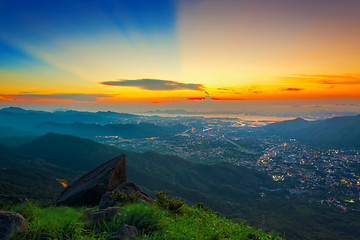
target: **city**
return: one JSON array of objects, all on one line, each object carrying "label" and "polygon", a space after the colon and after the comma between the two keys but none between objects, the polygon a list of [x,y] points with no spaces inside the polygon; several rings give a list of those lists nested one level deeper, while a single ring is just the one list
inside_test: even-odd
[{"label": "city", "polygon": [[[154,151],[166,154],[173,154],[193,162],[208,163],[214,163],[222,161],[263,171],[272,177],[284,191],[284,197],[288,198],[299,197],[305,197],[318,204],[330,206],[342,211],[360,211],[360,151],[355,149],[336,149],[312,146],[299,142],[295,139],[286,139],[275,136],[269,136],[262,133],[260,127],[270,123],[266,121],[246,121],[236,118],[174,117],[170,118],[144,116],[140,121],[148,122],[162,126],[176,125],[181,124],[186,126],[187,130],[168,137],[159,137],[126,139],[116,136],[97,136],[96,140],[103,143],[116,146],[122,149],[140,152]],[[259,189],[260,196],[265,197],[267,189]]]}]

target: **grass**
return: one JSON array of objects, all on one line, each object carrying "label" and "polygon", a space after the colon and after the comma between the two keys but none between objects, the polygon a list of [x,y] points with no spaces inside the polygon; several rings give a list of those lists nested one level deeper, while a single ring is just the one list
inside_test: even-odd
[{"label": "grass", "polygon": [[176,240],[199,239],[207,239],[211,240],[224,239],[274,239],[282,239],[274,234],[268,234],[256,229],[250,227],[246,225],[240,225],[219,216],[208,210],[201,208],[192,207],[185,205],[182,208],[183,214],[179,215],[169,214],[169,212],[165,215],[164,219],[162,219],[165,224],[161,226],[161,231],[157,231],[142,239],[172,239]]},{"label": "grass", "polygon": [[101,237],[96,235],[92,232],[85,228],[83,222],[79,220],[83,214],[88,209],[82,208],[58,207],[53,206],[45,208],[41,208],[30,202],[16,206],[10,209],[10,210],[21,213],[27,221],[29,226],[28,231],[16,238],[19,239],[95,239],[102,239]]},{"label": "grass", "polygon": [[[281,238],[274,234],[269,234],[262,231],[243,224],[238,224],[219,216],[210,209],[205,207],[201,204],[194,206],[190,206],[183,204],[178,200],[167,199],[162,193],[160,203],[151,205],[144,203],[136,203],[124,205],[121,211],[112,221],[105,223],[101,223],[91,228],[87,228],[81,220],[83,213],[89,209],[84,208],[54,207],[41,208],[31,202],[13,207],[11,210],[21,213],[26,219],[29,224],[29,230],[15,239],[70,239],[78,240],[95,239],[106,239],[116,234],[119,228],[124,224],[135,226],[141,234],[137,239],[172,239],[176,240],[201,239],[208,239],[212,240],[223,239],[252,239],[256,240],[265,239],[272,239],[276,240]],[[171,205],[177,206],[175,210]]]}]

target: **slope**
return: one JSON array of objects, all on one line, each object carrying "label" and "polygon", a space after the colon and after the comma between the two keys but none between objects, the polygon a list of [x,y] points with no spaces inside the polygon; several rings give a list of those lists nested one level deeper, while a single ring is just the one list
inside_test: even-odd
[{"label": "slope", "polygon": [[205,202],[217,210],[223,208],[227,210],[226,213],[231,213],[231,209],[225,206],[224,202],[238,203],[240,201],[248,200],[258,196],[258,191],[261,186],[271,188],[277,187],[270,177],[263,173],[253,170],[224,163],[215,165],[207,165],[192,163],[172,155],[163,155],[155,152],[139,153],[124,151],[114,147],[105,145],[89,140],[71,136],[49,133],[37,139],[18,148],[18,152],[34,158],[40,158],[50,163],[66,168],[88,171],[108,160],[120,154],[125,153],[127,158],[127,167],[129,180],[136,182],[145,189],[152,195],[155,191],[168,190],[173,194],[194,203],[202,201]]},{"label": "slope", "polygon": [[0,144],[0,184],[1,182],[0,194],[18,194],[25,195],[28,197],[39,200],[54,200],[58,193],[64,189],[57,179],[65,179],[68,181],[74,181],[79,175],[85,173],[82,171],[76,171],[71,169],[63,168],[57,166],[44,161],[38,158],[25,157],[12,149]]},{"label": "slope", "polygon": [[301,119],[290,120],[271,124],[263,127],[266,133],[271,134],[275,134],[286,137],[294,138],[314,144],[325,145],[349,147],[360,147],[360,115],[355,116],[336,117],[324,120],[313,121],[308,121]]}]

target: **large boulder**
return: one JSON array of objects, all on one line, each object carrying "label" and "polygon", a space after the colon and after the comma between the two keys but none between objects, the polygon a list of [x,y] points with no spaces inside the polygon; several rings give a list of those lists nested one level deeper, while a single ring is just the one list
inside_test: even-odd
[{"label": "large boulder", "polygon": [[26,230],[28,225],[27,225],[26,221],[23,217],[23,216],[18,213],[9,211],[4,211],[0,210],[0,240],[5,240],[10,239],[17,235],[17,234]]},{"label": "large boulder", "polygon": [[132,182],[126,182],[118,186],[111,191],[108,192],[103,195],[100,201],[99,206],[100,209],[104,209],[112,206],[121,205],[128,203],[134,202],[138,202],[145,201],[143,202],[153,203],[153,200],[140,188],[134,183]]},{"label": "large boulder", "polygon": [[60,196],[57,201],[57,205],[78,206],[84,205],[89,206],[94,206],[98,204],[101,198],[101,196],[118,185],[126,181],[126,164],[125,155],[121,155],[116,157],[109,161],[96,168],[83,176],[77,180],[65,189]]}]

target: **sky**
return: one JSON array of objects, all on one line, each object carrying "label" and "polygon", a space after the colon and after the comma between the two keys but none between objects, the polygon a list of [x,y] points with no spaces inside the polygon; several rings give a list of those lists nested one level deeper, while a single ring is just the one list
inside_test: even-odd
[{"label": "sky", "polygon": [[161,109],[184,109],[190,111],[273,112],[293,112],[325,110],[334,111],[360,111],[360,1],[356,0],[221,0],[152,0],[79,0],[75,1],[65,0],[22,0],[0,0],[0,107],[17,106],[29,109],[54,109],[61,108],[83,110],[110,110],[124,112],[134,112]]}]

